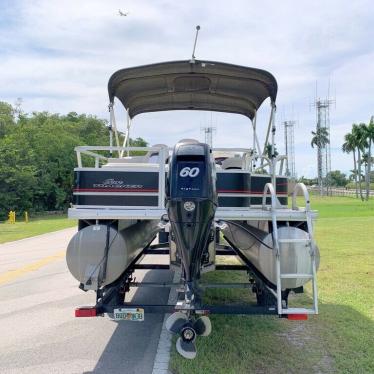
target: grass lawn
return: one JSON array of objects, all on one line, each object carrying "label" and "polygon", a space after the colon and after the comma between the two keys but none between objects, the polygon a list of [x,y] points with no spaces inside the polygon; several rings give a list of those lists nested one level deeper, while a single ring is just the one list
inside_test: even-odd
[{"label": "grass lawn", "polygon": [[[323,198],[311,196],[312,209],[319,210],[319,217],[315,227],[316,238],[321,252],[321,264],[318,274],[320,315],[311,316],[308,321],[290,321],[276,317],[254,316],[229,316],[211,315],[213,331],[209,337],[197,339],[198,354],[196,360],[185,360],[176,353],[174,346],[170,366],[171,372],[176,374],[241,373],[285,374],[292,373],[374,373],[374,200],[367,202],[345,197]],[[243,299],[250,300],[254,298],[248,291],[226,290],[210,290],[207,301],[233,303]],[[205,279],[217,281],[246,281],[245,272],[215,273],[205,274]],[[305,304],[310,302],[310,288],[307,287],[306,294],[296,296],[297,303]]]},{"label": "grass lawn", "polygon": [[34,236],[71,227],[76,226],[76,221],[68,219],[66,215],[54,215],[50,216],[41,216],[37,218],[31,218],[29,222],[25,223],[20,221],[14,224],[4,223],[0,223],[0,243],[2,243]]}]

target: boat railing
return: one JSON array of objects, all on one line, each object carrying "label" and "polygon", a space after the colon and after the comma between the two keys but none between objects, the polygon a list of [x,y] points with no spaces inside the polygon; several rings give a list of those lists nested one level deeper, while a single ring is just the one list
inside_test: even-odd
[{"label": "boat railing", "polygon": [[[82,160],[82,155],[86,155],[95,159],[95,168],[100,169],[100,160],[109,161],[112,157],[104,156],[98,152],[118,152],[118,156],[119,155],[124,152],[140,151],[143,152],[157,152],[159,155],[157,162],[151,163],[150,164],[157,165],[157,163],[159,167],[158,190],[158,204],[157,208],[161,209],[164,208],[165,194],[165,165],[166,161],[169,156],[169,148],[161,146],[147,147],[128,147],[106,146],[79,146],[75,148],[77,158],[78,168],[84,168]],[[123,157],[117,157],[120,159]],[[123,164],[126,166],[126,163]]]},{"label": "boat railing", "polygon": [[[82,156],[83,154],[95,159],[95,168],[100,168],[100,161],[107,161],[112,158],[126,159],[123,155],[126,151],[127,155],[131,152],[157,152],[159,153],[162,149],[163,157],[159,157],[159,163],[166,160],[169,155],[172,148],[164,146],[140,147],[103,146],[79,146],[74,149],[76,150],[78,167],[83,168]],[[273,169],[276,175],[280,176],[284,175],[284,166],[287,156],[283,155],[279,155],[272,159],[264,155],[253,155],[253,151],[248,148],[212,148],[213,154],[216,152],[221,152],[234,155],[233,156],[241,153],[243,161],[243,169],[251,172],[252,173],[257,173],[254,164],[260,161],[262,169],[269,166],[269,174],[273,174]],[[99,153],[104,151],[112,153],[110,156],[105,156]],[[114,157],[114,153],[118,153],[118,157]]]},{"label": "boat railing", "polygon": [[[157,171],[159,175],[158,180],[158,196],[157,205],[152,208],[164,208],[167,164],[167,160],[170,155],[171,148],[159,145],[150,147],[132,147],[110,146],[79,146],[75,148],[77,159],[78,169],[103,170],[108,170],[113,166],[119,171],[131,168],[132,171],[140,170],[149,171]],[[246,148],[214,148],[212,153],[221,152],[234,157],[239,154],[243,161],[243,166],[242,170],[251,173],[256,172],[250,168],[254,156],[251,155],[251,150]],[[274,167],[280,161],[282,164],[286,156],[278,156],[272,159],[265,156],[258,157],[257,160],[261,158],[265,160],[268,164],[270,169],[268,174],[272,177],[273,186],[275,186],[275,179]],[[277,176],[282,176],[282,165],[281,167]],[[90,158],[94,160],[94,164],[88,161]],[[120,156],[126,154],[131,156],[124,157]],[[143,156],[139,156],[139,152],[143,152]],[[137,155],[131,155],[131,154],[137,151]],[[152,158],[156,154],[157,158]]]},{"label": "boat railing", "polygon": [[[252,169],[252,172],[255,172],[255,164],[260,161],[260,168],[262,169],[266,167],[269,167],[269,173],[272,174],[274,169],[276,175],[284,175],[284,166],[286,159],[287,161],[287,156],[285,155],[279,155],[273,158],[274,159],[267,157],[269,156],[261,155],[255,155],[249,154],[247,155],[246,156],[246,164],[249,166],[247,167]],[[278,171],[277,169],[278,166]]]},{"label": "boat railing", "polygon": [[[131,147],[109,146],[79,146],[74,148],[77,156],[78,167],[81,168],[83,167],[82,156],[83,154],[91,157],[95,159],[95,168],[100,168],[100,160],[108,161],[109,159],[114,158],[113,152],[118,152],[118,156],[123,152],[151,152],[153,151],[159,153],[160,157],[157,163],[164,164],[169,154],[168,152],[169,148],[160,146],[144,147]],[[105,156],[96,152],[110,152],[110,156]],[[116,157],[119,159],[127,159],[124,157]]]},{"label": "boat railing", "polygon": [[298,210],[297,202],[296,200],[299,193],[300,190],[303,194],[303,195],[305,202],[305,209],[306,211],[310,211],[310,202],[309,193],[304,183],[297,183],[294,188],[292,196],[292,209],[294,210]]},{"label": "boat railing", "polygon": [[[273,249],[275,252],[276,264],[275,268],[276,272],[276,292],[270,289],[268,290],[273,293],[277,300],[277,309],[279,315],[286,314],[318,314],[318,295],[316,273],[316,258],[317,252],[313,234],[313,213],[310,209],[309,195],[306,186],[302,183],[296,183],[292,197],[292,212],[300,211],[304,215],[303,220],[307,225],[307,238],[279,238],[278,231],[278,225],[279,203],[276,194],[276,190],[271,183],[267,183],[264,188],[263,194],[262,207],[263,210],[270,210],[272,226]],[[282,279],[296,279],[299,277],[304,277],[312,280],[313,298],[313,308],[290,308],[286,305],[285,309],[282,304]],[[296,243],[295,242],[305,243],[306,246],[310,246],[311,268],[309,273],[282,273],[281,258],[282,244]],[[303,192],[306,206],[302,211],[296,206],[296,198],[299,191]],[[266,205],[266,200],[269,192],[271,196],[271,203],[270,207]]]}]

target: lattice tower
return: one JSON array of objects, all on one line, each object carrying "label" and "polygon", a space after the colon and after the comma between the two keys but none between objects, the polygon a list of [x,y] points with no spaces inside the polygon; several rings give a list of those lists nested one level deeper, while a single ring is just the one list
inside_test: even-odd
[{"label": "lattice tower", "polygon": [[213,143],[213,133],[217,132],[216,131],[216,128],[211,126],[207,127],[203,127],[200,129],[204,132],[205,138],[205,143],[209,145],[212,149]]},{"label": "lattice tower", "polygon": [[284,131],[285,156],[287,156],[286,163],[286,174],[291,180],[295,180],[296,178],[295,156],[294,143],[294,127],[297,121],[289,120],[289,121],[283,121]]},{"label": "lattice tower", "polygon": [[330,135],[330,107],[335,101],[328,99],[323,100],[319,99],[315,101],[316,113],[316,129],[317,133],[320,128],[326,128],[328,136],[328,143],[321,147],[317,147],[317,155],[318,177],[318,183],[321,195],[328,195],[330,191],[331,185],[329,177],[331,170],[331,158]]}]

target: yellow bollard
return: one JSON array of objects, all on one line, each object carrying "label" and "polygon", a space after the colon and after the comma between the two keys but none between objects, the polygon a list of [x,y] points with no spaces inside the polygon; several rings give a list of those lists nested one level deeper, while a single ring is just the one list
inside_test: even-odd
[{"label": "yellow bollard", "polygon": [[29,221],[29,216],[27,211],[26,210],[24,214],[25,222],[26,223],[30,222]]},{"label": "yellow bollard", "polygon": [[16,215],[15,211],[10,211],[8,215],[8,223],[13,224],[16,222]]}]

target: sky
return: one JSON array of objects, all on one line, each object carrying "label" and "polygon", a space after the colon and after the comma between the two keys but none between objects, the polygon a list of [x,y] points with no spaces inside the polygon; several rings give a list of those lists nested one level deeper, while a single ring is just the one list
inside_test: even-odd
[{"label": "sky", "polygon": [[[332,169],[352,170],[352,156],[341,153],[344,134],[350,131],[352,123],[368,122],[374,111],[374,5],[372,0],[289,1],[251,0],[235,1],[185,1],[49,0],[20,1],[0,0],[0,100],[14,104],[18,98],[22,98],[22,110],[27,113],[42,111],[65,114],[72,111],[91,114],[108,120],[107,82],[112,73],[122,68],[171,60],[191,59],[196,24],[201,26],[196,52],[197,59],[219,61],[264,69],[272,73],[278,81],[277,112],[276,116],[277,132],[276,142],[279,151],[284,152],[283,120],[296,120],[295,131],[296,170],[299,176],[316,176],[316,150],[310,147],[311,132],[316,126],[314,102],[317,96],[322,99],[328,96],[335,101],[330,110],[331,157]],[[252,142],[250,124],[244,116],[220,113],[182,111],[142,114],[134,118],[131,137],[144,137],[151,145],[161,143],[172,145],[182,138],[205,139],[201,127],[215,126],[213,142],[215,147],[250,147]],[[270,107],[266,101],[259,112],[259,137],[263,140]],[[118,102],[115,106],[120,125],[124,124],[124,110]],[[118,9],[130,13],[125,17],[119,16]]]}]

